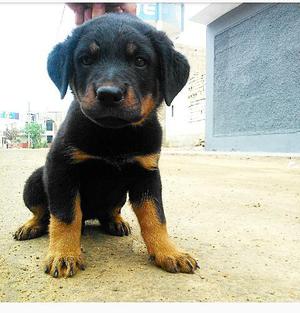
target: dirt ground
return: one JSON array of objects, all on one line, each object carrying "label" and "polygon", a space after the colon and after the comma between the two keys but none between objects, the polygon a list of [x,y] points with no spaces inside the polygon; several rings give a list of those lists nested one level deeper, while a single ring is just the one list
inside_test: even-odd
[{"label": "dirt ground", "polygon": [[43,164],[47,150],[0,150],[0,300],[10,302],[35,301],[93,301],[97,302],[140,301],[220,301],[224,302],[245,301],[266,302],[281,301],[300,301],[300,158],[276,157],[260,157],[236,155],[211,155],[203,153],[186,154],[164,150],[161,157],[160,166],[162,174],[164,203],[170,235],[179,247],[189,252],[198,259],[201,269],[192,275],[167,273],[149,263],[136,219],[128,205],[123,209],[123,213],[132,226],[132,236],[119,238],[103,234],[96,223],[89,225],[82,239],[87,265],[86,270],[69,279],[55,279],[43,273],[43,260],[47,250],[48,240],[47,236],[33,240],[20,242],[13,240],[12,235],[17,228],[30,217],[30,213],[25,207],[22,200],[22,191],[25,180],[33,169]]}]

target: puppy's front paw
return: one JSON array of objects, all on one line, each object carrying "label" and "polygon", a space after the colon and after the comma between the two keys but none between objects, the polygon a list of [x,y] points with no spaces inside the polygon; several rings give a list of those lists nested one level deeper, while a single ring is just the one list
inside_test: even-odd
[{"label": "puppy's front paw", "polygon": [[70,253],[69,255],[65,255],[57,253],[53,254],[49,253],[46,259],[45,266],[45,273],[49,274],[54,277],[56,278],[63,277],[71,277],[75,275],[78,270],[84,270],[85,268],[84,262],[82,257],[83,256]]},{"label": "puppy's front paw", "polygon": [[169,272],[176,273],[180,272],[185,273],[194,273],[197,268],[199,268],[199,266],[196,260],[187,253],[181,252],[175,250],[175,251],[170,252],[166,253],[161,253],[159,252],[154,255],[150,255],[150,260],[154,262],[157,266]]}]

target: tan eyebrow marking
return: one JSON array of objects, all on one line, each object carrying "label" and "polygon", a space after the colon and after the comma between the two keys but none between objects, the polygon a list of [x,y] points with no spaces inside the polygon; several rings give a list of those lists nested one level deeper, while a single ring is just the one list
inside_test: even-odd
[{"label": "tan eyebrow marking", "polygon": [[99,53],[100,48],[99,47],[94,41],[93,43],[91,43],[89,47],[90,51],[92,54],[96,54]]},{"label": "tan eyebrow marking", "polygon": [[134,43],[130,42],[132,43],[128,43],[127,46],[127,53],[131,55],[134,54],[134,53],[137,48],[137,47]]}]

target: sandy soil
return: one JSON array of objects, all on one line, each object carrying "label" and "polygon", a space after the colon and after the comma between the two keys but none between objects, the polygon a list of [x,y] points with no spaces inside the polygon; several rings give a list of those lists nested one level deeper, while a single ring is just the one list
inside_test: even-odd
[{"label": "sandy soil", "polygon": [[43,164],[47,150],[0,150],[0,184],[1,188],[0,205],[0,301],[7,301],[144,301],[300,301],[300,158],[209,155],[202,153],[196,155],[172,154],[166,149],[162,155],[160,164],[163,182],[163,196],[170,235],[178,246],[194,255],[199,261],[201,268],[194,275],[166,273],[148,262],[145,248],[140,235],[136,218],[128,206],[124,207],[123,213],[132,226],[133,233],[130,237],[118,238],[101,233],[96,223],[88,226],[82,241],[88,268],[71,279],[55,279],[43,273],[43,260],[47,250],[48,240],[47,236],[33,240],[21,242],[13,241],[12,235],[17,228],[30,217],[30,213],[25,207],[22,201],[22,190],[24,182],[33,169]]}]

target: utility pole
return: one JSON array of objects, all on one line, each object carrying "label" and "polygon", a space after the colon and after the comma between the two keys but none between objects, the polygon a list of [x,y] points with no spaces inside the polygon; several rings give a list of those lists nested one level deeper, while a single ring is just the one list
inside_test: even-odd
[{"label": "utility pole", "polygon": [[[30,101],[28,101],[28,109],[27,113],[28,125],[28,127],[31,122],[31,118],[30,107]],[[29,149],[31,145],[30,140],[30,134],[28,131],[27,138],[27,145],[28,143],[27,148]]]}]

